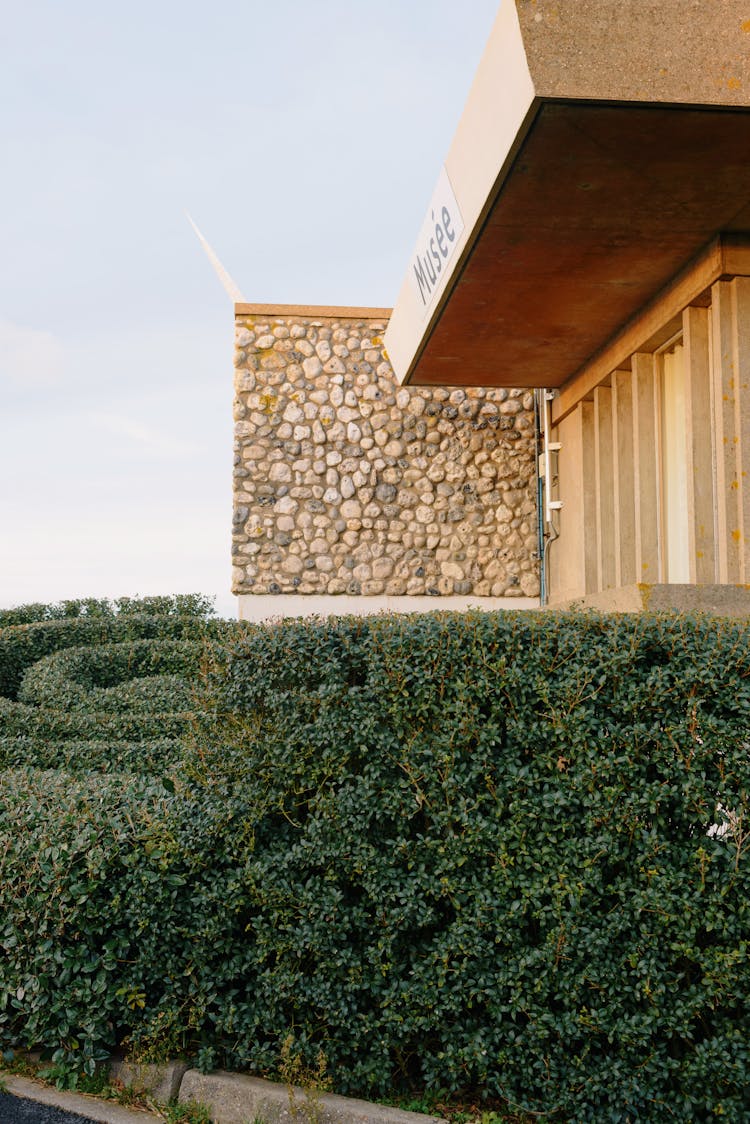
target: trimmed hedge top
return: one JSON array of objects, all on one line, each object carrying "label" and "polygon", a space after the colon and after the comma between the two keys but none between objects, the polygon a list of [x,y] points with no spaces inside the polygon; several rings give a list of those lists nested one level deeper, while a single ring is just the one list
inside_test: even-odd
[{"label": "trimmed hedge top", "polygon": [[211,602],[196,595],[133,600],[65,602],[58,606],[26,606],[0,614],[0,619],[15,622],[0,628],[0,763],[11,765],[32,764],[47,767],[64,765],[73,771],[127,769],[161,772],[181,756],[178,738],[186,733],[192,717],[192,688],[207,641],[231,630],[231,623],[208,618]]}]

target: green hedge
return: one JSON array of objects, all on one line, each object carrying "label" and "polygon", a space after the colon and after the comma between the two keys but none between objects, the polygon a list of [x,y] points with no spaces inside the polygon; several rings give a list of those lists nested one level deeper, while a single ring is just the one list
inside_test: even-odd
[{"label": "green hedge", "polygon": [[[187,596],[170,598],[122,599],[113,605],[108,602],[81,602],[65,603],[61,606],[36,606],[4,611],[0,618],[0,697],[15,698],[27,669],[44,657],[63,649],[148,639],[196,640],[224,635],[233,626],[230,622],[207,618],[207,604],[203,598]],[[15,615],[25,616],[27,608],[30,615],[39,615],[41,619],[19,624],[13,619]],[[66,605],[75,607],[68,614],[63,611]]]},{"label": "green hedge", "polygon": [[30,605],[0,612],[0,763],[3,768],[25,765],[73,771],[118,771],[162,774],[178,763],[181,755],[180,739],[189,731],[193,716],[192,683],[196,680],[207,642],[232,630],[230,622],[208,619],[212,609],[209,600],[196,595],[139,599],[67,601],[56,605]]},{"label": "green hedge", "polygon": [[188,710],[191,704],[190,679],[196,680],[204,646],[198,641],[152,639],[64,649],[43,658],[27,669],[18,692],[18,702],[66,711],[106,712],[115,713],[134,711],[163,713]]},{"label": "green hedge", "polygon": [[[101,737],[101,729],[97,727],[98,738],[55,738],[25,734],[0,736],[0,771],[27,766],[42,769],[64,770],[70,774],[123,772],[136,774],[160,776],[173,771],[180,763],[185,749],[179,737],[144,737],[139,740],[128,740],[118,737]],[[181,732],[188,723],[179,719]]]},{"label": "green hedge", "polygon": [[[53,1049],[55,1061],[83,1063],[88,1072],[127,1031],[129,1011],[139,1009],[144,982],[153,990],[163,961],[157,956],[152,967],[141,963],[142,928],[163,926],[164,958],[168,960],[170,911],[178,913],[182,879],[165,868],[162,854],[151,838],[154,822],[164,815],[170,796],[157,781],[119,776],[74,778],[64,773],[29,769],[3,772],[0,793],[0,1023],[0,1042],[7,1044],[32,1043]],[[163,915],[149,911],[149,899]]]},{"label": "green hedge", "polygon": [[0,788],[0,948],[0,1043],[36,1043],[68,1052],[109,1048],[124,1039],[153,1052],[203,1047],[202,1061],[272,1071],[288,1033],[308,1065],[322,1048],[339,1091],[380,1094],[408,1084],[455,1090],[478,1088],[535,1112],[578,1121],[750,1119],[747,1011],[750,1000],[750,627],[747,623],[675,617],[473,613],[290,624],[234,632],[204,682],[201,727],[184,760],[187,781],[149,782],[18,771]]},{"label": "green hedge", "polygon": [[65,740],[70,739],[97,740],[138,740],[167,737],[172,738],[182,737],[190,728],[193,718],[193,711],[159,713],[131,711],[127,712],[106,712],[64,711],[33,706],[0,698],[0,735]]},{"label": "green hedge", "polygon": [[[748,1034],[750,903],[750,627],[744,622],[642,617],[471,614],[291,625],[253,633],[231,646],[208,691],[204,753],[195,770],[212,799],[216,855],[235,855],[243,871],[240,915],[248,940],[228,932],[222,962],[212,961],[204,982],[225,998],[208,1011],[235,1064],[270,1064],[282,1032],[293,1028],[311,1063],[322,1046],[340,1086],[384,1092],[399,1078],[436,1088],[480,1087],[539,1113],[557,1111],[576,1120],[703,1119],[715,1112],[750,1120]],[[205,941],[215,951],[222,937],[207,931]]]},{"label": "green hedge", "polygon": [[13,625],[74,618],[110,618],[138,615],[195,617],[206,619],[213,615],[213,604],[210,598],[196,594],[156,596],[141,598],[122,597],[114,601],[94,598],[65,600],[57,603],[31,603],[7,609],[0,609],[0,628]]}]

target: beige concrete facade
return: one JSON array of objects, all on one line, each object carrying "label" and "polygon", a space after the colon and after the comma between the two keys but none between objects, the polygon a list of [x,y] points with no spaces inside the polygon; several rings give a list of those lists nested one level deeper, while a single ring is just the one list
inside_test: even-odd
[{"label": "beige concrete facade", "polygon": [[516,0],[515,6],[527,62],[536,96],[693,105],[747,106],[750,102],[750,11],[744,0]]},{"label": "beige concrete facade", "polygon": [[684,585],[639,583],[629,586],[610,590],[555,605],[552,609],[587,609],[610,613],[664,612],[703,613],[732,618],[746,618],[750,612],[750,589],[742,585]]}]

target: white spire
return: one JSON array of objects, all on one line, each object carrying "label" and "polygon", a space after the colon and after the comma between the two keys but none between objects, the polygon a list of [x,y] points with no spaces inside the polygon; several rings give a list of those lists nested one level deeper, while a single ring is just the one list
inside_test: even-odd
[{"label": "white spire", "polygon": [[234,303],[245,303],[245,299],[237,285],[221,263],[219,259],[187,211],[184,211],[218,277],[227,293]]}]

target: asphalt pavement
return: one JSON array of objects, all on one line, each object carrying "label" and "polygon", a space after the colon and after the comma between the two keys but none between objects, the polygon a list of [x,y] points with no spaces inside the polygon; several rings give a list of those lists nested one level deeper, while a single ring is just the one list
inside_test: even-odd
[{"label": "asphalt pavement", "polygon": [[68,1112],[59,1108],[9,1094],[0,1093],[0,1124],[92,1124],[91,1118]]},{"label": "asphalt pavement", "polygon": [[106,1124],[148,1124],[164,1118],[146,1111],[129,1108],[113,1102],[61,1090],[25,1078],[2,1074],[2,1081],[7,1091],[0,1093],[0,1124]]}]

